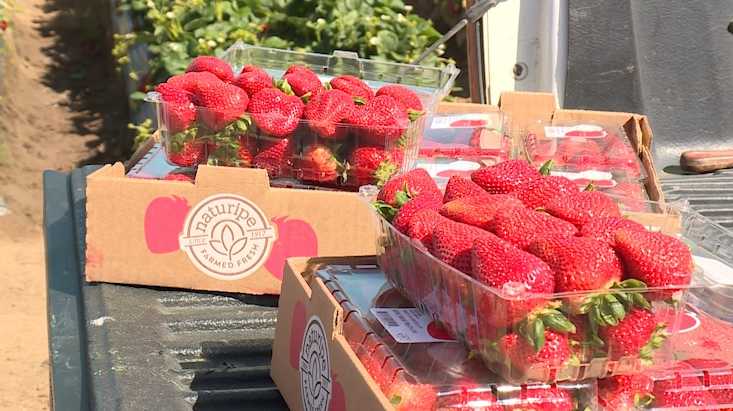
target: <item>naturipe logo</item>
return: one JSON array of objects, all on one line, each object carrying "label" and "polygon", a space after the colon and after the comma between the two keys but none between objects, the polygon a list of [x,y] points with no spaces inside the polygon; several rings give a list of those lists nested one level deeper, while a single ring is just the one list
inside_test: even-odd
[{"label": "naturipe logo", "polygon": [[330,359],[328,346],[323,325],[318,317],[312,316],[305,331],[301,347],[299,365],[301,389],[301,395],[303,403],[303,409],[307,411],[327,411],[331,398],[332,384],[330,370]]},{"label": "naturipe logo", "polygon": [[268,257],[276,238],[275,231],[262,211],[253,203],[243,197],[231,194],[217,194],[203,200],[190,210],[186,218],[179,241],[181,248],[199,270],[212,277],[223,280],[236,280],[249,276],[262,266]]}]

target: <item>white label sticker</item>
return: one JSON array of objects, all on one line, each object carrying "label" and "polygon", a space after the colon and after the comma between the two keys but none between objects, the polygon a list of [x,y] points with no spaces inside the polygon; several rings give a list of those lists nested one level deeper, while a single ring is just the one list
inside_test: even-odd
[{"label": "white label sticker", "polygon": [[496,126],[491,124],[490,117],[488,114],[461,114],[457,115],[438,116],[433,117],[430,127],[432,129],[464,128],[471,128],[491,126]]},{"label": "white label sticker", "polygon": [[443,342],[454,341],[438,323],[434,321],[429,315],[415,308],[372,308],[371,312],[379,321],[391,336],[399,343],[420,343]]},{"label": "white label sticker", "polygon": [[594,125],[579,125],[575,126],[545,126],[545,136],[549,138],[605,138],[608,134],[602,127]]}]

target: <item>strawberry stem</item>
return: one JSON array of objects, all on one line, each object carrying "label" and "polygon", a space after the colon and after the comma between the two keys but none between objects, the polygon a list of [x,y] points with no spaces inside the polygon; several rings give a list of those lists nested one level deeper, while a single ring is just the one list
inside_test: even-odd
[{"label": "strawberry stem", "polygon": [[283,79],[276,81],[276,87],[282,91],[286,94],[291,95],[295,95],[294,91],[290,85],[287,80]]},{"label": "strawberry stem", "polygon": [[543,164],[539,170],[540,174],[544,176],[547,176],[551,174],[551,171],[554,166],[554,160],[551,159],[549,160]]},{"label": "strawberry stem", "polygon": [[595,191],[596,187],[594,183],[592,182],[590,182],[584,189],[583,191],[592,192],[590,191]]},{"label": "strawberry stem", "polygon": [[415,121],[423,115],[425,113],[422,111],[417,111],[412,109],[408,109],[408,116],[410,120],[411,121]]},{"label": "strawberry stem", "polygon": [[366,104],[366,100],[362,98],[357,96],[353,96],[352,98],[355,104],[358,105],[364,105]]}]

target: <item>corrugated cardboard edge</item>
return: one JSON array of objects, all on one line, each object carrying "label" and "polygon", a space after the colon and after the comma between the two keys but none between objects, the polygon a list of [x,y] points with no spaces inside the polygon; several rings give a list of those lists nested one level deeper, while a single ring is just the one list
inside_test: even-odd
[{"label": "corrugated cardboard edge", "polygon": [[306,279],[321,265],[330,261],[346,262],[351,261],[363,261],[363,257],[354,259],[334,258],[292,258],[287,261],[279,303],[278,318],[273,349],[271,376],[291,410],[303,410],[299,371],[292,368],[289,361],[293,312],[297,303],[302,301],[306,308],[306,322],[314,315],[319,317],[325,328],[326,335],[330,336],[329,347],[332,380],[339,383],[344,392],[345,410],[382,410],[387,411],[393,409],[386,398],[364,368],[343,335],[343,309],[318,277],[312,280],[312,289]]}]

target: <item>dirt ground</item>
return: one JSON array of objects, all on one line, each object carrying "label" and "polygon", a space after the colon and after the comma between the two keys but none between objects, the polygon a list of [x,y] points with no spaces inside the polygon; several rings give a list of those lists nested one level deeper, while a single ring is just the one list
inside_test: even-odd
[{"label": "dirt ground", "polygon": [[45,271],[42,232],[42,170],[66,170],[77,166],[125,158],[129,155],[129,133],[126,129],[128,115],[121,83],[112,66],[104,26],[108,12],[96,2],[80,0],[16,0],[11,17],[11,28],[4,34],[8,41],[8,50],[0,59],[6,59],[0,91],[0,197],[6,201],[10,214],[0,217],[0,277],[4,283],[0,290],[0,319],[5,337],[0,339],[0,356],[5,374],[0,380],[0,410],[41,410],[49,408],[48,343],[47,336]]}]

